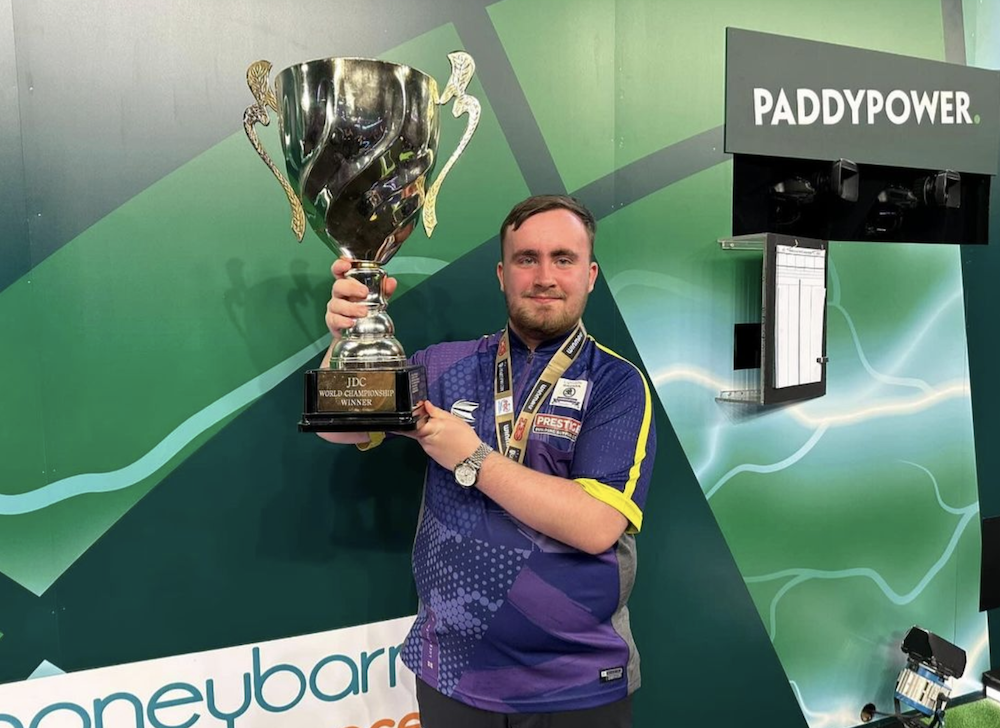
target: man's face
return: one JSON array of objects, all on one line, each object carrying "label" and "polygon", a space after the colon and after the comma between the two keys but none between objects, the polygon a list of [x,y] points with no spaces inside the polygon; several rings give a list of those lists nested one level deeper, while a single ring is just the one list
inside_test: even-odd
[{"label": "man's face", "polygon": [[515,331],[530,347],[566,332],[575,325],[583,313],[589,293],[593,290],[598,268],[596,263],[590,261],[590,246],[588,232],[583,222],[573,213],[564,209],[554,209],[536,214],[524,221],[517,230],[507,229],[502,261],[496,268],[501,288],[505,295],[510,321]]}]

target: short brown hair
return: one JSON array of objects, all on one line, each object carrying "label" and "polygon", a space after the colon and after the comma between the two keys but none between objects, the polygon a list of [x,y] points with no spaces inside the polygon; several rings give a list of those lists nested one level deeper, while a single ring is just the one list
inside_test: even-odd
[{"label": "short brown hair", "polygon": [[540,213],[555,209],[564,209],[572,213],[579,218],[587,230],[590,244],[590,259],[594,259],[593,250],[597,224],[594,216],[584,204],[575,198],[567,195],[536,195],[528,198],[514,206],[500,226],[500,249],[502,261],[504,250],[504,241],[508,230],[516,230],[529,218]]}]

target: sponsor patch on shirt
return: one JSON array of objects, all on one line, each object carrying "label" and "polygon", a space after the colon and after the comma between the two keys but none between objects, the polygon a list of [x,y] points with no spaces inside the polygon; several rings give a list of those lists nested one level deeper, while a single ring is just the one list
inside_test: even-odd
[{"label": "sponsor patch on shirt", "polygon": [[624,667],[615,667],[613,668],[602,669],[599,674],[601,683],[606,683],[622,679],[624,676]]},{"label": "sponsor patch on shirt", "polygon": [[560,437],[575,441],[581,429],[581,421],[572,418],[558,415],[538,414],[535,419],[533,430],[535,433]]},{"label": "sponsor patch on shirt", "polygon": [[475,425],[475,411],[480,405],[479,403],[463,399],[458,399],[452,406],[450,411],[454,415],[460,418],[468,424]]},{"label": "sponsor patch on shirt", "polygon": [[495,414],[500,415],[513,414],[513,398],[509,396],[499,399],[495,401]]},{"label": "sponsor patch on shirt", "polygon": [[569,407],[578,410],[582,410],[583,405],[589,381],[585,380],[571,380],[560,378],[553,390],[550,402],[553,406]]}]

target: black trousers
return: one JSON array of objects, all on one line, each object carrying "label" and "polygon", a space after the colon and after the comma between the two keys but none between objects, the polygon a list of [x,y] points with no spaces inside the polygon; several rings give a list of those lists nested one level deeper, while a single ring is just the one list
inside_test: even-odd
[{"label": "black trousers", "polygon": [[551,713],[527,713],[511,714],[491,712],[469,706],[445,696],[419,679],[416,683],[421,728],[632,728],[632,713],[631,696],[613,703],[595,708]]}]

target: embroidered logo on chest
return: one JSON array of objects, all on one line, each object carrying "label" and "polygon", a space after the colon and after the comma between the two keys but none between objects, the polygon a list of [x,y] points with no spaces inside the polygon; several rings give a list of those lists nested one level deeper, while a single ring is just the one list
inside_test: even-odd
[{"label": "embroidered logo on chest", "polygon": [[453,404],[450,411],[454,415],[471,425],[475,425],[475,411],[480,406],[478,402],[460,399]]},{"label": "embroidered logo on chest", "polygon": [[550,435],[564,438],[575,442],[580,431],[581,427],[581,422],[573,418],[555,415],[541,414],[536,417],[533,427],[533,432],[544,435]]},{"label": "embroidered logo on chest", "polygon": [[560,378],[556,384],[549,403],[554,406],[567,407],[578,410],[582,410],[589,382],[586,380],[571,380]]}]

